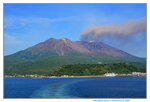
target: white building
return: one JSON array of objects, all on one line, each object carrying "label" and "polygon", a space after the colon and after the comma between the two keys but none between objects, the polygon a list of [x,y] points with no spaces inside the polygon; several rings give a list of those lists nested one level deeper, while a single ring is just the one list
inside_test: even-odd
[{"label": "white building", "polygon": [[113,77],[117,75],[114,73],[105,73],[104,76],[109,77]]},{"label": "white building", "polygon": [[138,72],[132,72],[132,75],[141,76],[146,76],[146,73]]},{"label": "white building", "polygon": [[67,75],[63,75],[60,77],[70,77]]},{"label": "white building", "polygon": [[102,62],[97,62],[98,64],[102,64]]}]

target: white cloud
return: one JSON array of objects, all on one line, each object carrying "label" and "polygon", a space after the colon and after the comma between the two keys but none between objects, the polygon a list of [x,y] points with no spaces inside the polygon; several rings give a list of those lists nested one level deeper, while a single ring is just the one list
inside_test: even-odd
[{"label": "white cloud", "polygon": [[9,16],[11,17],[5,17],[4,20],[4,25],[5,29],[9,28],[10,29],[15,29],[24,27],[29,24],[34,24],[45,25],[55,22],[70,21],[80,20],[75,18],[77,17],[71,17],[57,18],[49,18],[35,17],[17,17],[11,16],[13,17]]},{"label": "white cloud", "polygon": [[18,44],[22,44],[23,42],[19,40],[14,36],[8,35],[9,34],[4,34],[4,43],[7,44],[12,45],[16,44],[14,45]]}]

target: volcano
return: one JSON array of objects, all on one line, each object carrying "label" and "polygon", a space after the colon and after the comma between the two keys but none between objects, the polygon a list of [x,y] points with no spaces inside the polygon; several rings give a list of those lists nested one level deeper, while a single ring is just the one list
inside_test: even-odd
[{"label": "volcano", "polygon": [[66,38],[58,39],[51,38],[43,42],[37,44],[33,46],[26,49],[4,57],[4,67],[5,73],[17,73],[21,74],[28,73],[34,74],[41,73],[46,73],[50,70],[54,68],[58,67],[62,65],[71,64],[80,64],[107,63],[127,62],[137,62],[145,60],[145,59],[134,56],[116,48],[110,46],[102,42],[96,42],[76,41],[72,41]]}]

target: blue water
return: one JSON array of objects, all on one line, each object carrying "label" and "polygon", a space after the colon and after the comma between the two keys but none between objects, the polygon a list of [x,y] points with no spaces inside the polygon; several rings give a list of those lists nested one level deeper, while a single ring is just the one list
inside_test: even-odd
[{"label": "blue water", "polygon": [[7,98],[146,98],[146,78],[144,77],[109,77],[107,78],[58,78],[42,79],[22,78],[5,78],[4,81],[4,97]]}]

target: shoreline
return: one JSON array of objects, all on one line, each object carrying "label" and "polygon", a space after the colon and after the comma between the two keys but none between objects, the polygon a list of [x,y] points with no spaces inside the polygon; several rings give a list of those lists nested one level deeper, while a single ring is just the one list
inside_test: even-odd
[{"label": "shoreline", "polygon": [[98,75],[84,76],[50,76],[36,75],[37,76],[30,75],[24,76],[26,75],[17,75],[15,76],[5,75],[4,78],[42,78],[40,79],[45,78],[97,78],[110,77],[146,77],[146,74],[140,75],[126,74],[119,74],[115,76],[108,76],[102,75]]}]

